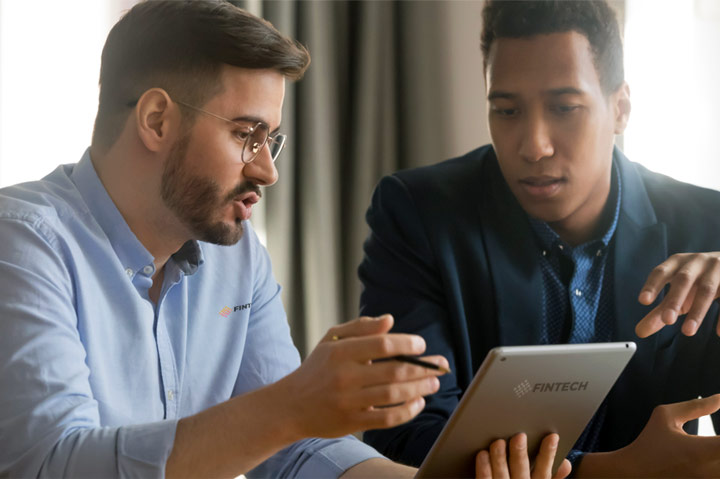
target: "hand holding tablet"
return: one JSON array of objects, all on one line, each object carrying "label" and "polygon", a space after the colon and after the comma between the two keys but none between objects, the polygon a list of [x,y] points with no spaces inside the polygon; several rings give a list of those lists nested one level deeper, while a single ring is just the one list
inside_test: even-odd
[{"label": "hand holding tablet", "polygon": [[543,439],[531,470],[527,447],[527,436],[523,433],[518,433],[508,441],[498,439],[492,443],[489,450],[481,450],[476,457],[476,479],[487,479],[510,478],[517,479],[521,478],[544,479],[563,479],[569,475],[572,469],[569,460],[564,460],[554,475],[553,472],[553,465],[556,455],[559,438],[558,434],[550,434]]}]

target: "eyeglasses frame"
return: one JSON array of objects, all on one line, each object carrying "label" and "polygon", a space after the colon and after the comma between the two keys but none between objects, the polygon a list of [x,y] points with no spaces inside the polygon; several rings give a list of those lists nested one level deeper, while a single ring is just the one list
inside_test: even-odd
[{"label": "eyeglasses frame", "polygon": [[[252,145],[253,156],[247,160],[245,158],[245,151],[248,146],[248,142],[252,138],[252,134],[261,124],[266,128],[270,128],[263,122],[258,122],[253,126],[249,126],[243,125],[238,122],[187,103],[173,99],[172,101],[180,105],[193,110],[233,124],[243,129],[249,130],[248,135],[244,141],[241,160],[246,165],[254,161],[258,156],[260,152],[266,145],[270,145],[271,157],[272,164],[275,162],[286,145],[287,141],[287,135],[280,133],[273,135],[268,134],[263,144],[258,146]],[[127,107],[133,107],[137,105],[137,100],[128,102]],[[275,155],[272,155],[272,144],[278,145]]]}]

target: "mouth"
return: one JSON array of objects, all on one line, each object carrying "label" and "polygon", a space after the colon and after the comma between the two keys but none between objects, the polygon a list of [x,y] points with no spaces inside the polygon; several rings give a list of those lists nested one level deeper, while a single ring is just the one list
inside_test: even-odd
[{"label": "mouth", "polygon": [[540,199],[553,197],[567,182],[566,177],[543,175],[541,176],[532,176],[521,179],[519,182],[525,192],[531,196]]},{"label": "mouth", "polygon": [[235,215],[242,220],[249,220],[252,214],[252,207],[260,200],[260,196],[255,192],[249,192],[236,196],[231,200],[235,208]]}]

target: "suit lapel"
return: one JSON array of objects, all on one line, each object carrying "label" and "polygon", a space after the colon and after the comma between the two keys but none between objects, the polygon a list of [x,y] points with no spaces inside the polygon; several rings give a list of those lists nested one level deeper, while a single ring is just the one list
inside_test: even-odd
[{"label": "suit lapel", "polygon": [[487,255],[494,286],[498,321],[499,345],[520,345],[535,344],[539,343],[542,324],[542,282],[538,260],[540,253],[531,230],[527,217],[510,191],[500,171],[494,154],[491,150],[484,164],[485,171],[482,176],[486,180],[482,190],[488,193],[482,196],[480,217],[485,221],[480,225],[487,250]]},{"label": "suit lapel", "polygon": [[[622,187],[621,212],[615,237],[614,288],[616,310],[615,339],[620,340],[638,340],[634,331],[635,325],[652,308],[640,304],[637,300],[640,291],[652,269],[667,259],[666,229],[664,223],[658,223],[643,183],[636,168],[616,149],[615,160],[622,179]],[[650,339],[658,337],[654,334]]]},{"label": "suit lapel", "polygon": [[635,335],[635,326],[662,298],[662,293],[652,306],[644,306],[636,300],[651,270],[667,258],[666,224],[658,223],[643,183],[636,169],[620,152],[616,150],[616,163],[621,174],[623,191],[621,209],[615,240],[614,282],[615,324],[613,339],[619,341],[636,341],[638,348],[629,365],[614,387],[610,395],[609,409],[607,430],[614,431],[609,449],[630,443],[637,435],[647,419],[646,415],[652,408],[652,404],[646,404],[655,394],[648,394],[647,388],[656,388],[656,382],[664,379],[653,377],[653,371],[658,344],[663,344],[667,335],[673,334],[672,328],[666,328],[648,338],[640,339]]},{"label": "suit lapel", "polygon": [[[642,305],[637,300],[640,291],[652,269],[667,259],[666,232],[665,225],[660,223],[642,228],[621,217],[615,242],[615,277],[614,284],[615,306],[615,339],[623,341],[641,341],[635,334],[635,325],[662,299],[662,293],[652,307]],[[656,334],[647,339],[658,338]]]}]

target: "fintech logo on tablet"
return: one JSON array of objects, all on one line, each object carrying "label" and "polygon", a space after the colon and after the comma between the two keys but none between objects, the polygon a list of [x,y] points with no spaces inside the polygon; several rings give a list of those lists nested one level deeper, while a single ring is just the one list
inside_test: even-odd
[{"label": "fintech logo on tablet", "polygon": [[532,386],[528,380],[524,380],[524,381],[515,387],[514,386],[513,390],[518,398],[520,398],[532,390]]},{"label": "fintech logo on tablet", "polygon": [[567,392],[586,391],[588,387],[588,381],[570,381],[566,382],[537,383],[533,387],[532,392]]},{"label": "fintech logo on tablet", "polygon": [[533,385],[527,380],[525,380],[513,388],[513,390],[519,399],[529,392],[537,393],[556,392],[568,392],[585,391],[588,387],[588,381],[549,382],[547,383],[536,383]]}]

